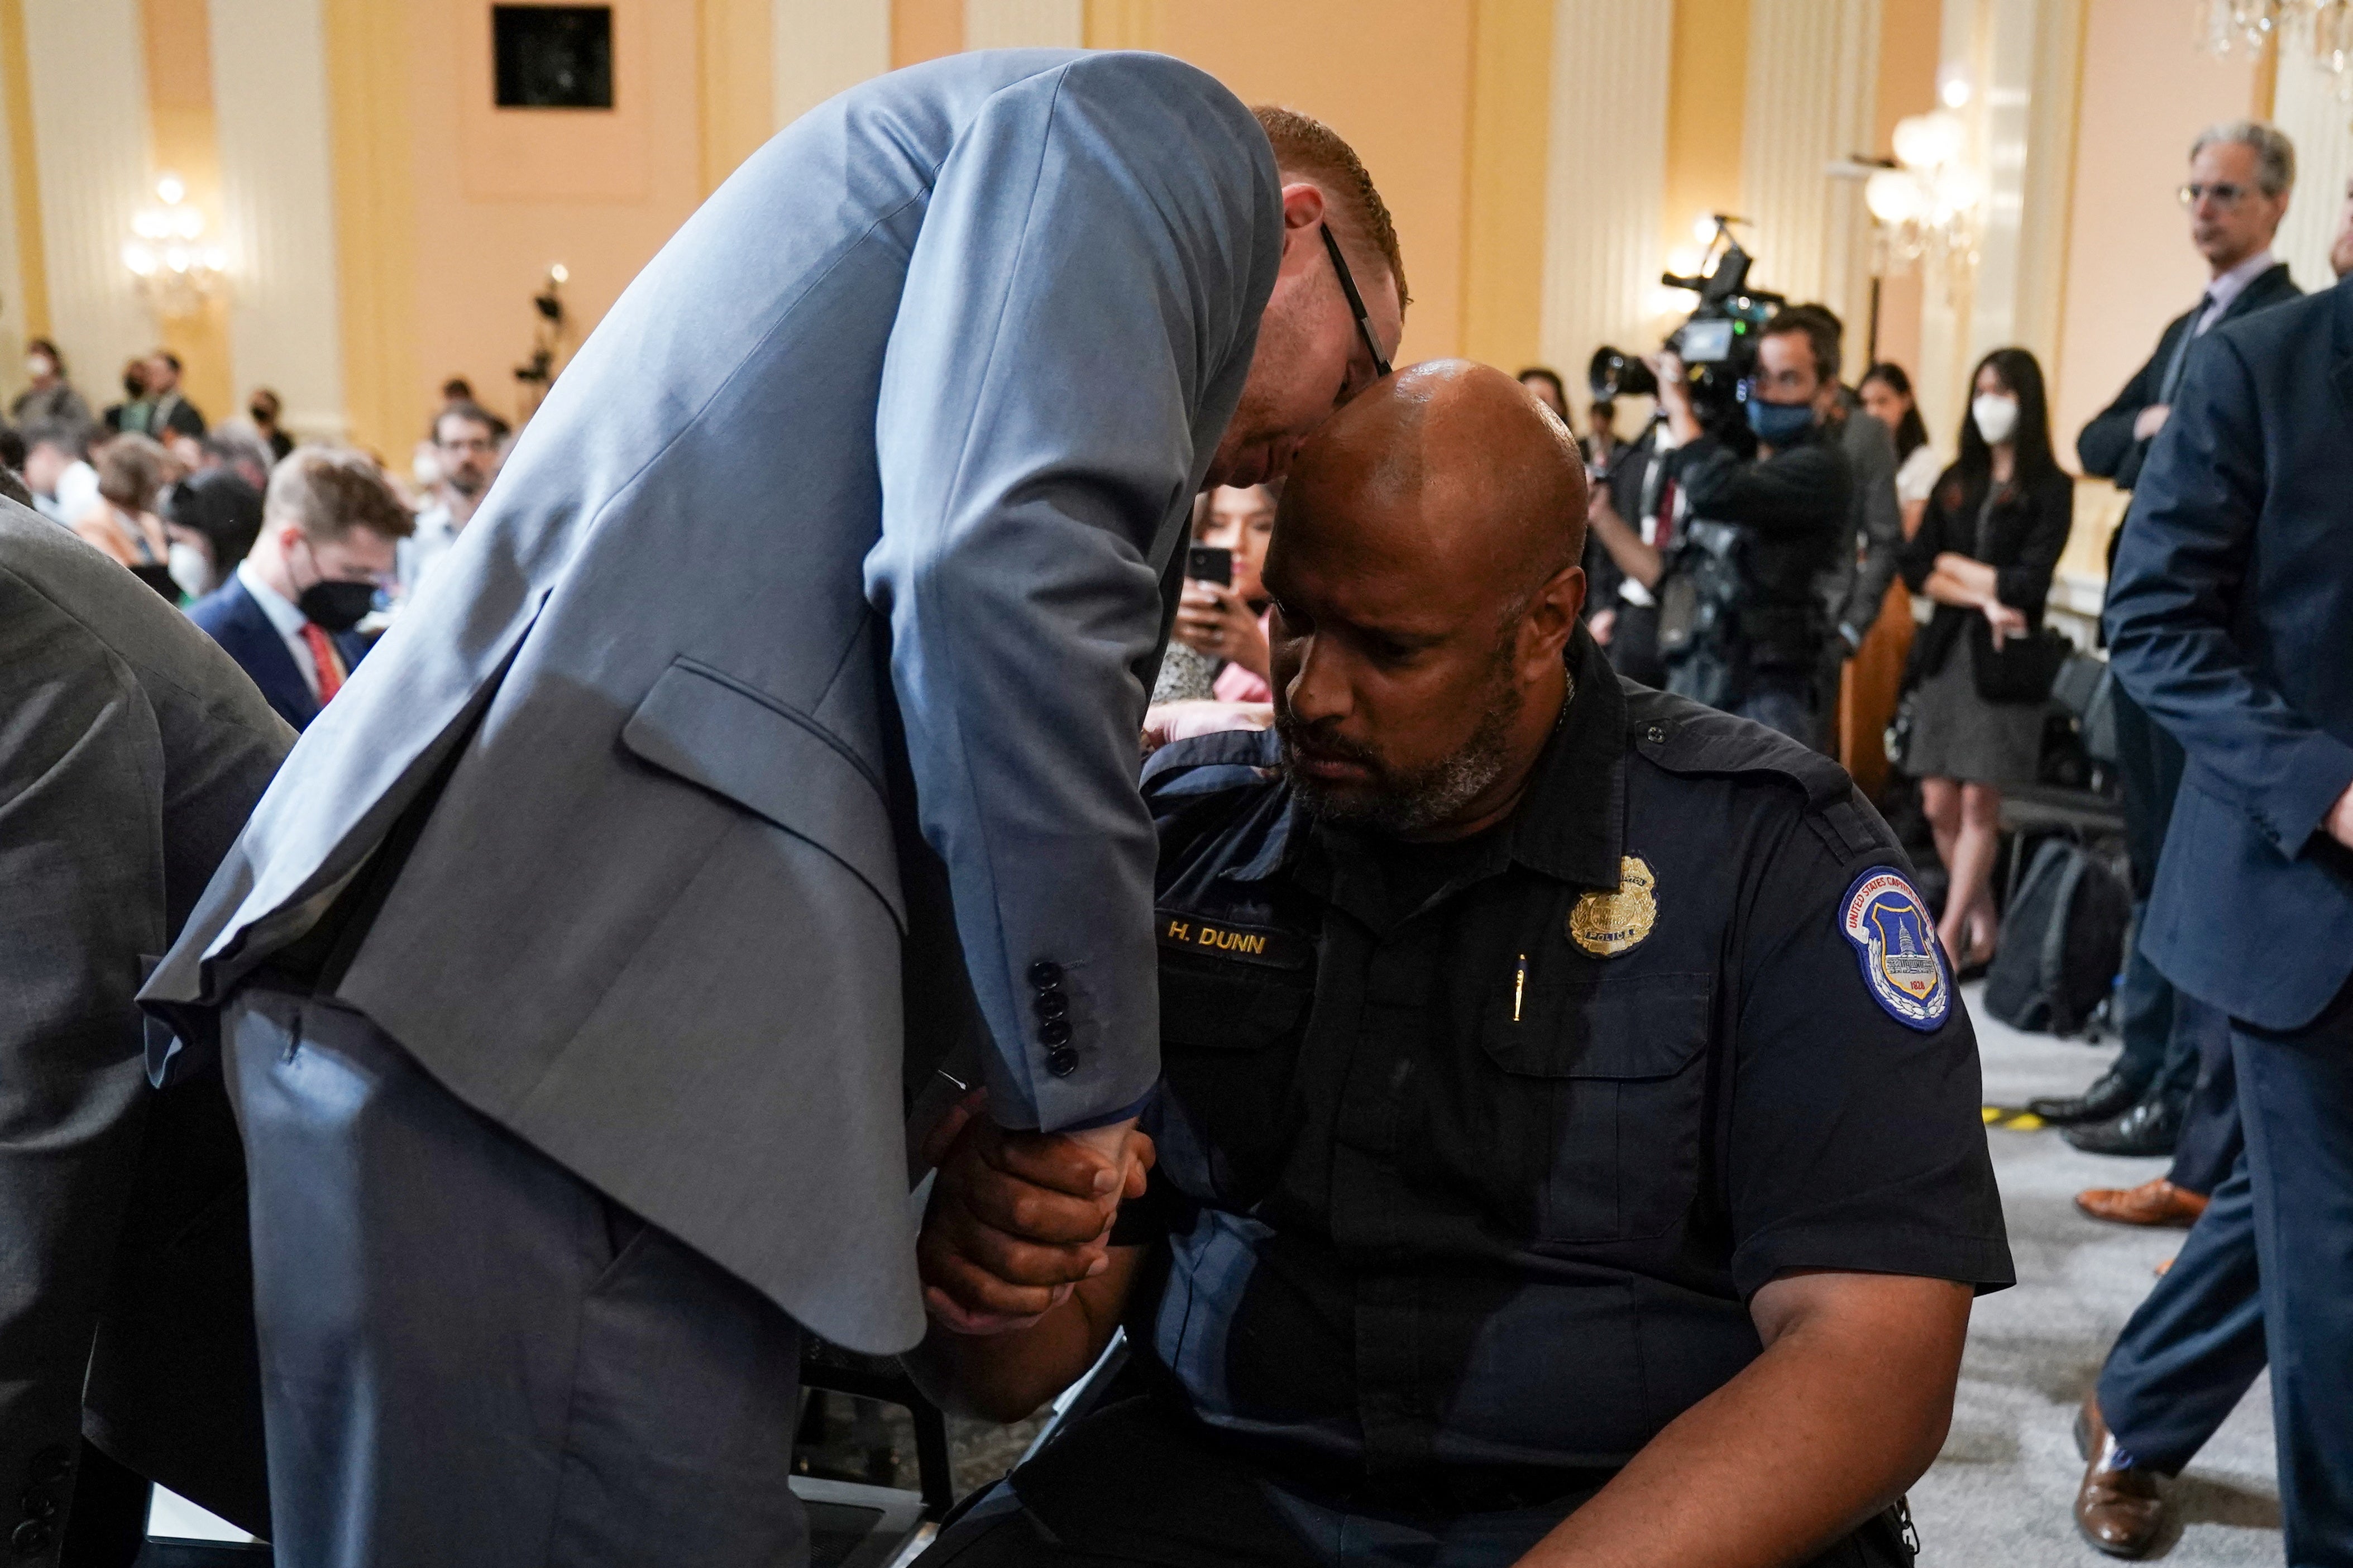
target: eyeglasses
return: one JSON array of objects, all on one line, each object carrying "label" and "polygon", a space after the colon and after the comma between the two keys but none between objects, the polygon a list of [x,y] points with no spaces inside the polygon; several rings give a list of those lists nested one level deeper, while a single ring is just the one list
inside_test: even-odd
[{"label": "eyeglasses", "polygon": [[2182,206],[2194,207],[2202,198],[2210,198],[2219,206],[2226,209],[2234,206],[2251,193],[2249,187],[2232,183],[2201,184],[2193,182],[2181,185],[2177,192]]},{"label": "eyeglasses", "polygon": [[1370,327],[1366,307],[1338,244],[1328,225],[1318,225],[1354,320],[1376,369],[1376,379],[1385,378],[1392,373],[1391,363],[1381,353]]}]

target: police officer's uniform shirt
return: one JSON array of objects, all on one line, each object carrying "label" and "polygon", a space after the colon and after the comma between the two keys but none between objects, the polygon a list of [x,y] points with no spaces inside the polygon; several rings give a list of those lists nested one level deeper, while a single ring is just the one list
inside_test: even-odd
[{"label": "police officer's uniform shirt", "polygon": [[[1423,1466],[1615,1468],[1760,1352],[1746,1299],[1786,1269],[1852,1269],[1945,1278],[1991,1289],[2014,1281],[1982,1127],[1976,1045],[1894,840],[1835,764],[1761,728],[1618,679],[1582,633],[1571,658],[1577,691],[1514,819],[1458,851],[1459,862],[1309,819],[1278,777],[1271,733],[1213,735],[1164,748],[1146,768],[1145,793],[1158,822],[1164,1091],[1146,1118],[1160,1152],[1150,1191],[1122,1216],[1115,1242],[1168,1241],[1133,1303],[1129,1329],[1201,1419],[1275,1456],[1377,1473]],[[1417,904],[1394,883],[1444,879]]]}]

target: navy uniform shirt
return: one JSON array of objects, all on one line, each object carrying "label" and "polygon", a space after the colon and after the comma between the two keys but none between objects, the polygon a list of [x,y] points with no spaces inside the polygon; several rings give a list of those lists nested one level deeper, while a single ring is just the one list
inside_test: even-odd
[{"label": "navy uniform shirt", "polygon": [[1982,1126],[1976,1044],[1891,834],[1835,764],[1758,726],[1619,679],[1581,633],[1570,658],[1577,690],[1521,806],[1506,826],[1456,846],[1412,846],[1314,822],[1281,782],[1271,732],[1207,736],[1157,752],[1145,776],[1158,829],[1164,1091],[1146,1118],[1160,1152],[1150,1191],[1122,1216],[1116,1242],[1165,1242],[1131,1303],[1130,1331],[1195,1415],[1254,1447],[1368,1475],[1447,1468],[1611,1469],[1761,1352],[1746,1300],[1781,1271],[1819,1268],[1940,1277],[1993,1289],[2014,1280]]}]

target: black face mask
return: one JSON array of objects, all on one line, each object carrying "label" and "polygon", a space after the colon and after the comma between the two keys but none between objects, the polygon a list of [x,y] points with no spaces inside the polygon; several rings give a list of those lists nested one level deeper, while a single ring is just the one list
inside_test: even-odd
[{"label": "black face mask", "polygon": [[351,630],[372,610],[377,588],[372,582],[321,581],[302,590],[296,600],[297,606],[309,620],[329,632],[338,634]]}]

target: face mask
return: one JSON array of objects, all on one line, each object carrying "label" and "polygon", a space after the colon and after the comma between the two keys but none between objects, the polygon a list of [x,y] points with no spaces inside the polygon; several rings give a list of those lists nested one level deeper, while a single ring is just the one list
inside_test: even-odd
[{"label": "face mask", "polygon": [[2020,406],[2015,397],[1988,394],[1976,396],[1971,405],[1972,417],[1980,435],[1989,445],[1998,446],[2010,439],[2016,430]]},{"label": "face mask", "polygon": [[29,356],[26,363],[26,368],[28,374],[35,381],[45,379],[54,374],[56,367],[52,362],[43,356]]},{"label": "face mask", "polygon": [[330,633],[339,634],[353,629],[373,608],[377,590],[373,583],[362,582],[321,581],[301,591],[295,603],[308,619]]},{"label": "face mask", "polygon": [[249,408],[248,412],[251,419],[257,426],[266,427],[271,423],[272,416],[269,410],[263,406],[257,405]]},{"label": "face mask", "polygon": [[1814,412],[1810,404],[1774,404],[1752,397],[1746,405],[1747,423],[1761,442],[1778,447],[1786,446],[1804,434],[1814,423]]},{"label": "face mask", "polygon": [[173,581],[191,598],[201,597],[211,589],[211,563],[206,552],[195,545],[184,542],[174,542],[169,546],[166,569]]}]

